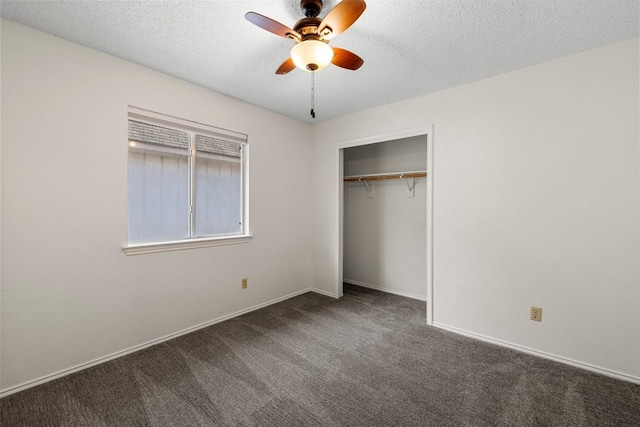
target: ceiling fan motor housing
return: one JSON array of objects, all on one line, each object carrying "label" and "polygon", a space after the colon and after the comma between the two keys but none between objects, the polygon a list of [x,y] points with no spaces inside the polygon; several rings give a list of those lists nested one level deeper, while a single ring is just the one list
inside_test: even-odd
[{"label": "ceiling fan motor housing", "polygon": [[296,22],[294,29],[301,36],[302,40],[315,39],[319,39],[318,28],[322,22],[322,20],[318,18],[304,18]]}]

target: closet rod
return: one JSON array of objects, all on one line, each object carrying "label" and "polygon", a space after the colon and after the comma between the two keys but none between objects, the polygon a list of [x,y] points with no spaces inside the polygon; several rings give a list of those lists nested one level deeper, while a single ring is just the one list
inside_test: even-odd
[{"label": "closet rod", "polygon": [[350,176],[344,177],[344,182],[359,181],[384,180],[393,179],[418,178],[427,176],[427,172],[400,172],[402,173],[384,174],[374,174],[364,175]]}]

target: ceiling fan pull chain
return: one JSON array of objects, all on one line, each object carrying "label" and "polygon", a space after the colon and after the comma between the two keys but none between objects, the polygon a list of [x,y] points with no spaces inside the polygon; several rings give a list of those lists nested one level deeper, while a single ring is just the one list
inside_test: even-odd
[{"label": "ceiling fan pull chain", "polygon": [[311,107],[310,114],[315,120],[315,113],[314,109],[315,103],[314,97],[315,93],[315,80],[314,75],[315,77],[315,72],[311,72],[312,85],[311,86]]}]

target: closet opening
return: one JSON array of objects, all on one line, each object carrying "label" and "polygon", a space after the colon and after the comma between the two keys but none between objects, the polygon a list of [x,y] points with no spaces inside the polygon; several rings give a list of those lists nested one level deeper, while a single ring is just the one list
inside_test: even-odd
[{"label": "closet opening", "polygon": [[367,293],[369,289],[400,295],[425,302],[426,323],[431,324],[433,320],[432,249],[432,173],[433,169],[431,131],[410,135],[376,137],[342,144],[338,150],[340,197],[340,247],[339,254],[338,295],[344,295],[344,286],[348,286],[352,292]]}]

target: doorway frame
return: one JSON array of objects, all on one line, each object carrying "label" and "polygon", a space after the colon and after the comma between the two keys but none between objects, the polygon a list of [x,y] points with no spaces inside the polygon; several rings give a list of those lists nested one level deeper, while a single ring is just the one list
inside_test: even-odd
[{"label": "doorway frame", "polygon": [[418,136],[425,136],[427,140],[426,214],[426,321],[427,325],[433,325],[434,309],[433,258],[433,193],[434,171],[434,149],[433,124],[425,126],[398,130],[379,134],[375,134],[361,138],[344,141],[337,144],[335,151],[335,164],[338,169],[337,179],[338,193],[338,268],[335,286],[336,295],[343,297],[343,286],[344,272],[343,268],[344,240],[344,149],[384,142],[391,142],[406,138]]}]

